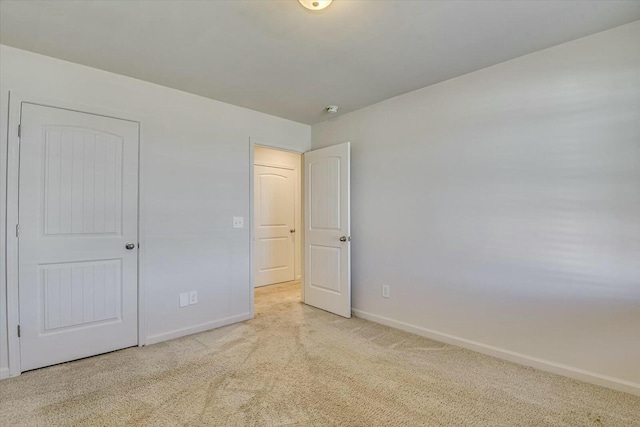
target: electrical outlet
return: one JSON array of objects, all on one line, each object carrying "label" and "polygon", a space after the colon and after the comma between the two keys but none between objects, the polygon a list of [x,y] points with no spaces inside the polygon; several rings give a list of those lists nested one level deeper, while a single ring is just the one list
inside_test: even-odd
[{"label": "electrical outlet", "polygon": [[197,291],[191,291],[189,294],[189,304],[196,304],[198,301],[197,295]]},{"label": "electrical outlet", "polygon": [[233,217],[233,228],[243,228],[244,224],[244,218],[242,217]]},{"label": "electrical outlet", "polygon": [[390,293],[390,289],[389,285],[382,285],[382,297],[385,298],[389,298]]},{"label": "electrical outlet", "polygon": [[189,294],[187,293],[181,293],[179,297],[180,305],[180,307],[184,307],[189,305]]}]

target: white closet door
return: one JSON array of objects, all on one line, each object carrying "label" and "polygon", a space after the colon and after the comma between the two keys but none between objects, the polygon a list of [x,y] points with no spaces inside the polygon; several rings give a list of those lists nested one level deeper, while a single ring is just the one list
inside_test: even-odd
[{"label": "white closet door", "polygon": [[346,143],[305,153],[305,268],[304,293],[305,303],[348,318],[351,317],[350,237],[350,143]]},{"label": "white closet door", "polygon": [[19,211],[19,278],[21,371],[28,370],[137,345],[137,293],[138,151],[138,123],[68,110],[23,103],[21,113]]},{"label": "white closet door", "polygon": [[256,257],[254,279],[256,287],[294,280],[295,276],[295,208],[296,170],[267,166],[256,165],[254,171],[254,187],[255,259]]}]

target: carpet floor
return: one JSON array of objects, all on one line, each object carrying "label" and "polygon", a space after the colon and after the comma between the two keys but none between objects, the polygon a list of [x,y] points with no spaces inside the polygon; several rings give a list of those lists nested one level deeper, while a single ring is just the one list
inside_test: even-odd
[{"label": "carpet floor", "polygon": [[48,425],[101,426],[119,425],[136,426],[567,426],[640,426],[640,398],[529,368],[427,339],[360,319],[345,319],[301,304],[299,282],[256,289],[254,320],[142,348],[133,348],[25,373],[19,377],[0,382],[0,426],[41,426]]}]

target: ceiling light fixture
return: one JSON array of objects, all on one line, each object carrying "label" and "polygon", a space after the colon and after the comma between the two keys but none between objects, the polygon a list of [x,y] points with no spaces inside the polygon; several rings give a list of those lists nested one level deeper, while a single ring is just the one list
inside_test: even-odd
[{"label": "ceiling light fixture", "polygon": [[311,10],[315,11],[324,9],[329,6],[332,2],[334,0],[298,0],[301,5],[310,10]]}]

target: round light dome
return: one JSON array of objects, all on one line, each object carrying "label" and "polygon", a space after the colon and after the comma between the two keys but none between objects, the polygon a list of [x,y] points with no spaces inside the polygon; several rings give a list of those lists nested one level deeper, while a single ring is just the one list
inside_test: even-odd
[{"label": "round light dome", "polygon": [[333,0],[299,0],[299,3],[306,8],[312,10],[321,10],[327,7],[331,4]]}]

